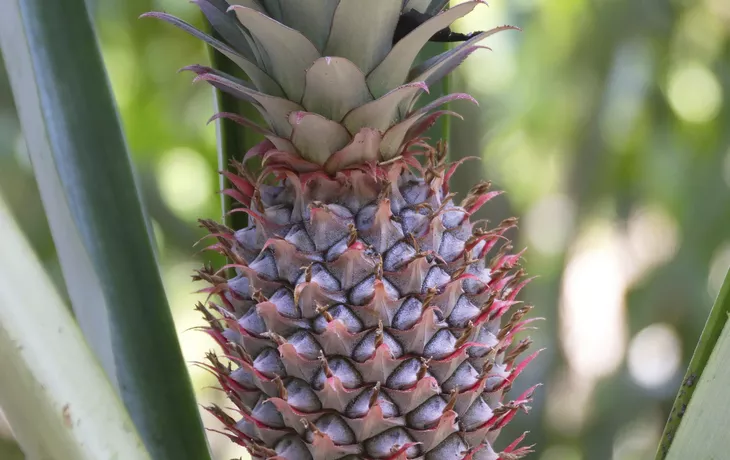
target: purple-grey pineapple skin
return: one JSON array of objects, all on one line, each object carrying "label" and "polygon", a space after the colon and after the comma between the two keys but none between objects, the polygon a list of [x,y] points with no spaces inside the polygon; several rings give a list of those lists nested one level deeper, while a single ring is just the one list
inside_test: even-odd
[{"label": "purple-grey pineapple skin", "polygon": [[[248,449],[254,459],[289,460],[385,459],[464,460],[512,460],[529,454],[530,447],[519,447],[524,435],[498,451],[495,442],[501,430],[520,410],[526,411],[536,385],[518,396],[508,396],[514,380],[538,353],[519,358],[531,344],[530,338],[515,339],[535,319],[524,319],[530,309],[515,299],[527,281],[505,233],[517,224],[511,218],[492,228],[470,217],[497,193],[486,183],[477,184],[460,203],[449,190],[449,180],[458,165],[447,163],[444,144],[430,145],[423,134],[445,111],[435,109],[444,102],[471,98],[464,94],[448,95],[421,109],[415,106],[418,96],[478,48],[477,41],[505,27],[485,32],[422,64],[409,63],[429,38],[483,2],[471,1],[444,11],[444,0],[373,0],[365,8],[361,0],[240,0],[232,7],[224,0],[195,0],[228,44],[219,42],[162,13],[150,13],[201,37],[243,66],[253,83],[242,81],[202,66],[189,67],[197,77],[254,104],[270,127],[260,127],[236,114],[219,114],[214,118],[228,118],[264,134],[265,139],[224,173],[232,186],[224,192],[239,202],[234,212],[246,212],[250,221],[247,228],[233,229],[209,220],[200,221],[217,241],[210,247],[230,260],[220,271],[206,266],[194,278],[208,282],[209,302],[198,306],[223,353],[209,353],[207,366],[215,375],[237,411],[208,408],[223,424],[230,439]],[[434,16],[393,45],[394,31],[400,15],[412,10]],[[264,169],[255,177],[243,166],[250,157],[262,157]],[[359,26],[364,36],[360,40],[348,39],[343,30],[357,37]],[[327,16],[302,18],[315,10]]]},{"label": "purple-grey pineapple skin", "polygon": [[[459,206],[453,202],[444,178],[449,174],[436,149],[429,151],[427,167],[414,174],[404,165],[390,165],[372,172],[350,171],[346,178],[312,180],[305,184],[294,174],[278,185],[258,185],[258,199],[250,201],[252,225],[237,232],[210,221],[202,222],[219,240],[215,247],[235,262],[239,275],[229,281],[203,269],[198,276],[213,283],[210,292],[220,293],[221,303],[209,303],[220,315],[216,318],[200,305],[211,325],[209,332],[236,364],[234,371],[209,356],[223,387],[244,416],[236,421],[215,408],[211,409],[230,429],[230,436],[260,458],[313,459],[361,458],[498,459],[491,445],[502,427],[529,402],[533,389],[505,404],[502,397],[534,354],[515,366],[515,358],[530,345],[527,339],[511,346],[514,335],[527,327],[527,307],[517,309],[506,323],[502,321],[525,282],[522,271],[515,268],[520,256],[511,254],[503,233],[516,224],[511,218],[490,231],[471,224],[468,216],[497,193],[487,191],[489,184],[479,184]],[[514,448],[501,458],[513,458],[527,451]]]}]

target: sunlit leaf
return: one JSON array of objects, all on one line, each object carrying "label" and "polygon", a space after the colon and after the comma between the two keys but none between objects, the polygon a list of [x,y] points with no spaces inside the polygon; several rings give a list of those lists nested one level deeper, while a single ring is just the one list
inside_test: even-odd
[{"label": "sunlit leaf", "polygon": [[33,459],[78,460],[92,460],[118,458],[128,460],[150,460],[149,456],[117,394],[87,345],[79,328],[44,271],[43,267],[15,224],[4,204],[0,200],[0,260],[13,262],[0,264],[0,367],[5,377],[0,388],[0,404],[26,456]]}]

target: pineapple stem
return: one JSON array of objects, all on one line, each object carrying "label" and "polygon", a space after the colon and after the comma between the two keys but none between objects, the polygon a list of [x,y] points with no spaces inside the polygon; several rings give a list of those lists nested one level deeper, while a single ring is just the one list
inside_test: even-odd
[{"label": "pineapple stem", "polygon": [[[451,129],[451,117],[446,116],[441,118],[442,128],[441,137],[444,143],[445,143],[446,151],[449,152]],[[442,91],[443,95],[448,95],[451,91],[451,72],[443,78],[442,83]],[[448,51],[451,47],[450,43],[446,42],[448,43],[444,43],[444,51]],[[449,103],[443,109],[448,110]]]}]

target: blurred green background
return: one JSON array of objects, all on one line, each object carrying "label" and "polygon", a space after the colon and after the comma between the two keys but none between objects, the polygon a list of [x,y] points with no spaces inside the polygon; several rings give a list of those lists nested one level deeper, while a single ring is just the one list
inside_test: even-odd
[{"label": "blurred green background", "polygon": [[[467,118],[452,125],[452,158],[480,156],[483,161],[468,163],[458,173],[453,186],[460,193],[486,177],[508,193],[483,212],[493,222],[515,214],[522,220],[515,247],[529,247],[524,263],[530,273],[539,275],[523,297],[545,320],[531,336],[544,353],[517,382],[515,393],[537,381],[543,382],[529,416],[519,415],[500,442],[505,443],[528,429],[537,453],[530,458],[545,460],[632,460],[652,457],[678,384],[730,261],[730,3],[726,0],[496,0],[457,25],[464,30],[486,29],[509,22],[525,30],[499,34],[485,43],[493,49],[473,55],[451,82],[454,90],[471,92],[482,107],[453,106]],[[153,221],[163,273],[186,359],[196,361],[213,343],[203,334],[189,329],[199,324],[190,272],[209,257],[193,245],[203,234],[194,223],[197,217],[220,217],[214,126],[204,124],[213,111],[210,87],[190,84],[191,76],[174,72],[187,64],[208,61],[203,44],[164,23],[136,18],[147,10],[165,10],[202,27],[196,6],[183,0],[93,0],[93,9],[106,63],[149,214]],[[0,191],[60,287],[59,269],[5,74],[0,63]],[[210,376],[191,365],[190,370],[201,401],[221,400]],[[210,434],[216,458],[246,456],[221,435]],[[0,458],[12,458],[9,429],[0,422]],[[206,425],[215,429],[215,421],[206,416]]]}]

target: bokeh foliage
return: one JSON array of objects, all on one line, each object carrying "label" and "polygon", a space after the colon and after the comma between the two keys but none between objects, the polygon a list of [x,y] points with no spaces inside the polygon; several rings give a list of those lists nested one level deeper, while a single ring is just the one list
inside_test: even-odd
[{"label": "bokeh foliage", "polygon": [[[531,336],[545,351],[519,382],[543,381],[530,416],[521,415],[509,428],[515,435],[529,429],[540,460],[619,459],[650,458],[679,383],[730,259],[730,5],[724,0],[496,0],[459,27],[486,29],[504,23],[519,25],[525,32],[500,34],[487,44],[494,50],[474,55],[452,83],[453,89],[470,91],[480,102],[481,108],[453,104],[467,119],[452,123],[452,157],[480,156],[483,161],[468,163],[457,174],[455,185],[460,192],[486,177],[508,193],[483,216],[494,221],[516,214],[523,220],[515,245],[529,247],[525,262],[528,272],[540,275],[530,286],[524,300],[535,305],[535,314],[547,318]],[[164,10],[203,27],[194,5],[182,0],[93,0],[94,11],[106,61],[145,200],[157,234],[160,259],[187,359],[198,359],[211,343],[199,333],[182,331],[197,324],[188,276],[193,267],[209,258],[192,245],[202,236],[194,218],[220,216],[214,127],[204,124],[213,111],[211,89],[173,71],[193,62],[206,62],[208,55],[199,41],[159,22],[136,19],[143,11]],[[6,78],[0,70],[0,190],[51,273],[58,273],[52,242],[26,156]],[[662,381],[642,381],[657,360],[680,358],[675,371]],[[201,399],[217,399],[217,392],[203,388],[213,383],[204,373],[190,367]],[[212,434],[217,459],[238,456],[225,438]],[[576,347],[575,337],[593,340]]]}]

